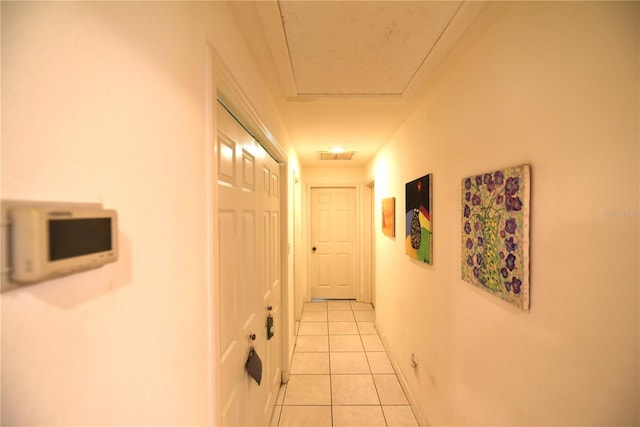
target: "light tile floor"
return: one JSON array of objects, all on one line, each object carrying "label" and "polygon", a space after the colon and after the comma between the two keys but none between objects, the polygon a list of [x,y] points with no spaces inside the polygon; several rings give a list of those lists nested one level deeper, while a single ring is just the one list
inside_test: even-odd
[{"label": "light tile floor", "polygon": [[375,312],[370,304],[358,303],[354,301],[331,300],[304,304],[302,317],[298,330],[289,383],[281,388],[270,426],[279,427],[325,426],[329,427],[356,426],[362,427],[385,426],[418,426],[415,418],[375,328]]}]

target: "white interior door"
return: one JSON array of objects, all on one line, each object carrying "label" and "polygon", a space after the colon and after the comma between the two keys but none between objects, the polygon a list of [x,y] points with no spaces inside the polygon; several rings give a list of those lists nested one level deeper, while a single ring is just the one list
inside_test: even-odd
[{"label": "white interior door", "polygon": [[310,241],[311,245],[310,266],[310,298],[347,299],[356,299],[357,258],[356,253],[356,188],[311,188],[311,226]]},{"label": "white interior door", "polygon": [[[218,181],[218,243],[219,337],[220,406],[223,426],[268,425],[280,384],[281,359],[280,354],[280,251],[279,184],[278,165],[254,139],[222,106],[218,105],[217,118],[218,127],[217,144]],[[262,380],[260,386],[247,374],[244,366],[252,346],[262,361]],[[270,312],[274,318],[275,333],[272,339],[267,340],[267,317]]]},{"label": "white interior door", "polygon": [[280,208],[281,204],[280,193],[280,171],[278,163],[262,148],[262,173],[261,212],[264,224],[263,231],[264,235],[263,258],[266,263],[263,280],[259,281],[263,284],[261,307],[258,309],[267,310],[267,316],[273,317],[273,335],[268,337],[266,319],[264,319],[262,334],[266,339],[265,355],[263,377],[266,395],[263,406],[261,423],[259,425],[269,425],[277,396],[282,382],[282,322],[283,318],[281,301],[282,291],[281,228]]}]

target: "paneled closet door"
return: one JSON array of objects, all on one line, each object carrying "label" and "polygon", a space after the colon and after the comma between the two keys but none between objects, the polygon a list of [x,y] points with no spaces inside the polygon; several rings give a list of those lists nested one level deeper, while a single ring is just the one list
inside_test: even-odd
[{"label": "paneled closet door", "polygon": [[[220,406],[223,426],[268,425],[280,384],[281,369],[280,344],[280,237],[278,165],[244,128],[219,104],[217,118],[218,123],[217,148],[218,175],[217,179],[218,201],[218,291],[219,339]],[[262,362],[262,376],[260,385],[247,374],[244,367],[252,347]],[[270,340],[267,335],[267,320],[270,314],[273,318],[274,334]]]}]

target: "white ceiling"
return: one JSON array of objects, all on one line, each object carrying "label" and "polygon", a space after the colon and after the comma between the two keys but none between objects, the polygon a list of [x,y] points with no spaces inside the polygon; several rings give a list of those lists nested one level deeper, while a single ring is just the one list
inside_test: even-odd
[{"label": "white ceiling", "polygon": [[[356,167],[364,165],[393,134],[415,108],[430,74],[480,10],[483,3],[454,1],[301,1],[284,1],[230,2],[232,9],[250,50],[276,101],[291,141],[296,148],[303,167]],[[356,153],[351,160],[319,161],[317,153],[338,145]]]},{"label": "white ceiling", "polygon": [[338,1],[332,2],[280,1],[280,11],[296,88],[298,95],[401,95],[426,59],[429,53],[460,6],[460,1],[438,2],[396,2],[374,1],[358,2]]}]

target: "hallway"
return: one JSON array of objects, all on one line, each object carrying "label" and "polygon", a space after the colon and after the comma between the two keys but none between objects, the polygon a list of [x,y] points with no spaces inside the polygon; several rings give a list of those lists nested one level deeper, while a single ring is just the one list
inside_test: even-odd
[{"label": "hallway", "polygon": [[418,426],[414,416],[375,328],[375,311],[371,305],[347,300],[332,300],[305,303],[301,321],[297,327],[297,338],[289,382],[281,388],[271,422],[271,426]]},{"label": "hallway", "polygon": [[[640,1],[365,1],[207,0],[129,2],[0,1],[1,68],[0,208],[15,201],[94,205],[117,212],[117,262],[31,285],[14,284],[16,252],[34,239],[16,239],[15,215],[4,209],[0,345],[0,426],[300,426],[309,425],[558,426],[640,426]],[[333,298],[374,298],[374,306],[335,300],[310,303],[317,267],[313,261],[312,189],[355,188],[356,224],[340,220],[341,230],[355,233],[355,259],[340,259],[342,273],[356,271],[356,292]],[[411,247],[411,182],[428,175],[433,264],[413,259]],[[264,363],[262,386],[246,375],[245,364],[252,344]],[[242,123],[226,134],[216,111],[219,101]],[[527,165],[530,179],[499,176],[495,172]],[[520,308],[499,297],[528,293],[530,305]],[[66,216],[66,208],[36,222],[39,230]],[[486,292],[467,274],[470,268],[496,288]],[[274,159],[278,175],[265,170],[261,144]],[[268,311],[275,317],[276,339],[266,340]],[[431,7],[449,9],[448,19],[430,19]],[[39,239],[38,257],[48,252],[47,239]],[[438,27],[432,40],[421,36]],[[422,40],[436,46],[418,50]]]}]

